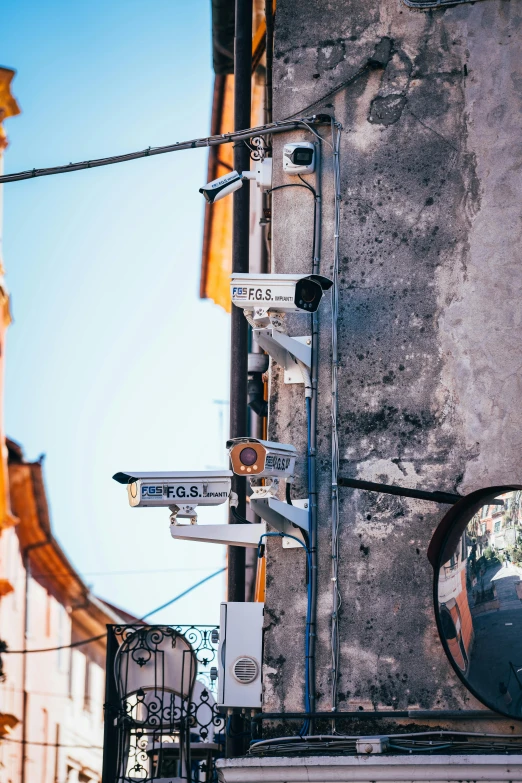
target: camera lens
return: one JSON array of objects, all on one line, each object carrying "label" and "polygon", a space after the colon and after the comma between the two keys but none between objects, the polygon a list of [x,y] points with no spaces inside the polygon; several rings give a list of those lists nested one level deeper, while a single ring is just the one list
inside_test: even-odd
[{"label": "camera lens", "polygon": [[242,449],[239,455],[239,459],[242,464],[246,466],[250,466],[254,465],[257,460],[257,454],[256,450],[250,447],[245,447],[247,448]]},{"label": "camera lens", "polygon": [[302,280],[299,287],[299,296],[300,300],[306,304],[310,304],[315,302],[317,295],[317,290],[318,286],[314,281],[308,280]]},{"label": "camera lens", "polygon": [[295,157],[295,162],[299,164],[305,165],[309,165],[312,161],[313,157],[313,151],[308,149],[300,149],[296,150]]}]

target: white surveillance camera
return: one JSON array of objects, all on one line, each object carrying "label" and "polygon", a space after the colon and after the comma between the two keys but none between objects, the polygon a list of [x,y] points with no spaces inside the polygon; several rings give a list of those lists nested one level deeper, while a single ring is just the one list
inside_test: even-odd
[{"label": "white surveillance camera", "polygon": [[256,274],[234,273],[231,277],[231,295],[233,304],[245,310],[253,311],[255,319],[257,310],[260,317],[265,317],[267,313],[294,312],[300,311],[311,312],[316,312],[324,292],[332,287],[332,280],[321,275],[291,274]]},{"label": "white surveillance camera", "polygon": [[259,188],[263,190],[271,188],[272,182],[272,158],[266,158],[257,162],[255,170],[241,172],[233,171],[211,182],[199,189],[208,203],[212,204],[239,189],[242,187],[244,181],[249,180],[255,180]]},{"label": "white surveillance camera", "polygon": [[285,144],[283,152],[283,171],[288,174],[294,175],[314,173],[315,167],[315,145],[310,142],[300,142],[298,143],[291,143]]},{"label": "white surveillance camera", "polygon": [[308,499],[298,500],[291,504],[276,499],[280,480],[291,482],[294,476],[297,452],[295,446],[245,437],[233,438],[227,442],[232,469],[237,475],[248,476],[252,490],[250,506],[255,513],[282,533],[289,534],[302,540],[302,535],[296,531],[294,525],[306,533],[309,529]]},{"label": "white surveillance camera", "polygon": [[238,475],[260,478],[288,479],[294,476],[295,462],[297,454],[295,447],[289,444],[265,441],[248,437],[240,437],[229,440],[226,445],[229,452],[233,472]]},{"label": "white surveillance camera", "polygon": [[233,304],[244,310],[245,316],[253,328],[253,336],[259,346],[269,354],[285,371],[285,383],[304,383],[306,396],[311,397],[312,391],[309,370],[311,366],[311,336],[291,337],[285,333],[283,318],[287,312],[303,312],[314,313],[318,308],[324,292],[332,286],[332,280],[320,275],[288,274],[254,274],[234,273],[231,277],[231,296]]},{"label": "white surveillance camera", "polygon": [[243,176],[235,170],[229,173],[212,181],[203,187],[199,189],[208,203],[211,204],[219,200],[241,188],[243,184]]},{"label": "white surveillance camera", "polygon": [[168,507],[173,513],[173,517],[196,519],[195,509],[198,505],[213,506],[225,503],[230,498],[232,470],[220,470],[222,471],[156,472],[118,472],[112,478],[120,483],[127,485],[128,500],[132,507],[149,507],[153,506]]}]

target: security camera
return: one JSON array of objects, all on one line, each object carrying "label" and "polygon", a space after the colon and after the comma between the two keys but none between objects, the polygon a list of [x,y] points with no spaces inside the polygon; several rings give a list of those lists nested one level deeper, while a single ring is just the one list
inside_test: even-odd
[{"label": "security camera", "polygon": [[297,454],[295,447],[289,444],[284,444],[245,437],[239,437],[227,441],[226,446],[229,451],[233,472],[238,475],[254,476],[258,478],[289,478],[293,476],[295,468],[295,462]]},{"label": "security camera", "polygon": [[243,176],[235,170],[227,174],[212,181],[203,187],[199,189],[208,203],[211,204],[223,198],[233,192],[241,188],[243,184]]},{"label": "security camera", "polygon": [[216,179],[199,189],[208,203],[212,204],[237,190],[241,188],[245,180],[255,180],[259,188],[263,190],[271,188],[272,182],[272,158],[266,158],[257,162],[255,170],[241,172],[233,171]]},{"label": "security camera", "polygon": [[280,479],[291,483],[295,472],[296,449],[293,445],[267,441],[246,437],[239,437],[228,441],[227,444],[233,472],[239,475],[248,476],[252,490],[250,498],[250,507],[255,513],[282,533],[301,538],[301,534],[296,531],[295,526],[305,532],[309,530],[308,498],[289,503],[283,502],[276,498]]},{"label": "security camera", "polygon": [[233,304],[245,310],[253,311],[253,318],[265,319],[267,314],[277,312],[295,312],[302,311],[312,313],[317,310],[324,292],[330,289],[333,283],[330,279],[320,275],[292,274],[255,274],[233,273],[231,277],[231,295]]},{"label": "security camera", "polygon": [[231,295],[233,304],[243,309],[246,317],[253,328],[253,337],[262,349],[266,351],[285,371],[285,383],[305,383],[305,396],[311,396],[312,390],[309,371],[311,366],[311,336],[291,337],[285,333],[283,318],[287,312],[316,312],[324,292],[332,286],[332,280],[321,275],[287,274],[252,274],[234,273],[231,277]]},{"label": "security camera", "polygon": [[225,503],[231,495],[231,482],[232,470],[184,472],[118,472],[112,478],[120,483],[127,485],[128,500],[132,507],[149,507],[154,506],[167,507],[171,510],[173,518],[188,518],[195,522],[196,516],[195,510],[198,505],[213,506]]},{"label": "security camera", "polygon": [[288,174],[295,175],[313,173],[315,168],[315,145],[310,142],[300,142],[298,143],[289,143],[284,145],[283,154],[283,171]]}]

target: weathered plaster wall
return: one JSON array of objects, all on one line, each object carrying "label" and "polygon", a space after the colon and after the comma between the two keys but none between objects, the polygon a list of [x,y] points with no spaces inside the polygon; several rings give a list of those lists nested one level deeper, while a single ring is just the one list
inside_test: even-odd
[{"label": "weathered plaster wall", "polygon": [[[519,482],[522,475],[520,417],[522,350],[522,316],[518,301],[522,286],[520,201],[522,152],[520,129],[522,90],[522,10],[518,2],[488,0],[425,13],[409,10],[398,0],[278,0],[274,71],[274,119],[312,111],[331,111],[343,125],[341,238],[340,405],[341,474],[425,489],[466,492],[493,483]],[[341,489],[341,650],[340,709],[479,707],[455,678],[440,645],[432,611],[432,573],[425,554],[431,535],[447,506]],[[269,540],[265,656],[265,710],[302,709],[305,594],[303,555]],[[317,661],[318,709],[330,709],[330,423],[329,306],[322,307],[319,408],[320,572]],[[306,191],[292,188],[273,193],[274,272],[311,270],[312,200]],[[278,369],[272,369],[269,438],[293,443],[305,453],[305,424],[302,386],[284,386]],[[325,145],[322,271],[328,275],[332,264],[333,206],[331,157]],[[306,315],[290,320],[290,334],[306,334]],[[302,461],[296,495],[305,494],[306,470]],[[279,162],[285,137],[275,137],[274,158]],[[275,184],[290,182],[275,165]]]}]

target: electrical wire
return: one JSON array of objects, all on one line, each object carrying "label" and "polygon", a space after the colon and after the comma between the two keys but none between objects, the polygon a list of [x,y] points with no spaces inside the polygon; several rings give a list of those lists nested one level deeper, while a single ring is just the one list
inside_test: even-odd
[{"label": "electrical wire", "polygon": [[[70,649],[82,646],[102,639],[106,637],[108,633],[105,633],[76,642],[70,644],[47,648],[23,650],[5,650],[1,654],[22,654],[51,652],[64,649]],[[211,579],[227,570],[227,567],[225,566],[189,587],[188,589],[179,594],[169,601],[154,609],[143,616],[135,622],[140,623],[149,617],[174,603],[182,598],[195,589]]]},{"label": "electrical wire", "polygon": [[103,746],[83,745],[52,743],[20,740],[3,736],[0,739],[0,746],[4,742],[26,745],[45,747],[79,749],[98,750],[103,751]]},{"label": "electrical wire", "polygon": [[252,524],[251,523],[248,519],[244,517],[238,512],[236,507],[232,506],[230,506],[230,510],[233,517],[236,522],[236,523],[241,524]]},{"label": "electrical wire", "polygon": [[[307,596],[306,627],[305,632],[305,695],[304,699],[305,705],[305,712],[310,712],[310,682],[308,662],[310,655],[311,616],[311,578],[308,579]],[[286,533],[274,532],[269,532],[261,535],[258,544],[258,558],[262,556],[260,553],[262,548],[262,539],[271,537],[289,538],[297,542],[304,548],[307,558],[308,572],[311,573],[311,553],[308,546],[297,537]],[[308,725],[308,720],[306,720],[301,730],[303,731]]]},{"label": "electrical wire", "polygon": [[100,167],[162,154],[184,150],[217,146],[235,141],[243,141],[250,138],[284,132],[304,126],[317,136],[310,124],[319,121],[314,115],[309,117],[279,121],[244,130],[214,136],[204,137],[168,145],[156,147],[149,147],[144,150],[102,158],[45,168],[35,168],[20,172],[0,176],[0,183],[5,183]]},{"label": "electrical wire", "polygon": [[[470,752],[485,751],[504,751],[519,752],[522,748],[521,737],[516,735],[470,732],[459,732],[448,730],[417,732],[400,734],[372,735],[389,743],[388,747],[401,752],[436,752],[449,749]],[[361,735],[329,734],[285,737],[254,741],[250,744],[249,755],[260,755],[264,753],[288,755],[290,753],[322,753],[330,751],[338,751],[357,753],[356,741],[361,739]]]},{"label": "electrical wire", "polygon": [[300,188],[304,188],[310,190],[312,189],[309,186],[301,184],[295,183],[289,183],[287,184],[279,185],[272,188],[266,191],[267,195],[273,192],[281,189],[295,187]]},{"label": "electrical wire", "polygon": [[[311,706],[310,691],[312,683],[312,670],[310,666],[310,658],[312,652],[310,634],[312,632],[311,623],[313,594],[312,587],[312,559],[310,554],[308,560],[307,611],[307,622],[309,627],[307,633],[307,645],[305,663],[306,669],[305,686],[306,684],[305,699],[305,712],[311,711]],[[311,395],[305,395],[307,430],[307,459],[308,491],[308,525],[310,534],[312,527],[312,502],[313,486],[312,469],[311,425],[312,405]],[[309,731],[310,721],[306,719],[301,729],[300,733],[305,734]]]},{"label": "electrical wire", "polygon": [[[113,571],[83,572],[79,574],[82,578],[96,576],[124,576],[150,574],[182,573],[197,572],[205,570],[204,568],[172,568],[168,569],[154,569]],[[49,571],[42,573],[31,573],[31,578],[33,579],[57,576],[70,576],[70,572]],[[14,581],[25,580],[25,576],[15,577]]]},{"label": "electrical wire", "polygon": [[331,710],[336,711],[338,702],[339,664],[340,660],[339,615],[342,601],[339,589],[338,576],[340,530],[339,525],[339,511],[338,478],[340,457],[339,450],[338,417],[338,368],[339,364],[338,349],[339,285],[339,248],[341,195],[340,190],[340,158],[341,126],[332,119],[331,125],[333,158],[335,212],[334,223],[334,242],[333,279],[331,302],[331,454],[331,576],[332,594],[331,639],[332,672],[331,683]]}]

